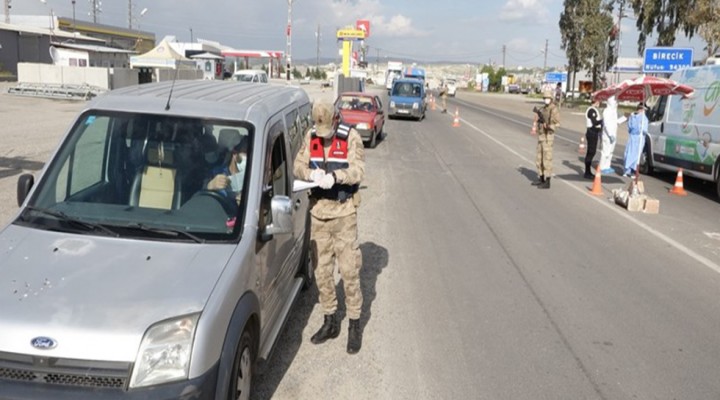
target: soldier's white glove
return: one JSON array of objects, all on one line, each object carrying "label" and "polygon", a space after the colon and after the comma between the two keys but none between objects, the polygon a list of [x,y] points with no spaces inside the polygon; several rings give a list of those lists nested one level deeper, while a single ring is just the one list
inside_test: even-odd
[{"label": "soldier's white glove", "polygon": [[333,175],[331,174],[325,174],[323,178],[321,179],[319,183],[319,187],[323,189],[330,189],[335,183],[335,179]]},{"label": "soldier's white glove", "polygon": [[310,181],[317,183],[319,183],[321,180],[326,174],[324,170],[322,169],[313,169],[310,174]]}]

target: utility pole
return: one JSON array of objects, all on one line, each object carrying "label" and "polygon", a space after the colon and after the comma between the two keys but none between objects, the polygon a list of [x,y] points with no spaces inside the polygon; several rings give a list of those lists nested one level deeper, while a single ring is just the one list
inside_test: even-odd
[{"label": "utility pole", "polygon": [[97,23],[97,18],[100,11],[99,7],[98,0],[90,0],[91,4],[92,10],[90,14],[91,15],[93,19],[93,23]]},{"label": "utility pole", "polygon": [[380,62],[380,49],[378,48],[376,48],[376,73],[380,68],[379,64]]},{"label": "utility pole", "polygon": [[543,69],[543,73],[546,71],[547,67],[547,63],[548,45],[548,39],[546,39],[544,51],[544,60]]},{"label": "utility pole", "polygon": [[318,24],[316,34],[316,69],[319,69],[320,45],[320,40],[321,36],[320,31],[320,24]]},{"label": "utility pole", "polygon": [[292,20],[292,5],[295,0],[287,0],[288,4],[288,18],[286,32],[286,80],[290,81],[291,77],[291,64],[292,60],[291,53],[291,42]]},{"label": "utility pole", "polygon": [[10,23],[10,14],[11,4],[11,0],[4,0],[4,9],[5,19],[5,23]]},{"label": "utility pole", "polygon": [[128,29],[132,30],[132,0],[128,0]]},{"label": "utility pole", "polygon": [[506,68],[506,45],[503,45],[502,48],[503,57],[503,61],[502,64],[503,68]]},{"label": "utility pole", "polygon": [[73,32],[75,32],[76,28],[76,15],[75,10],[76,0],[71,0],[73,13]]},{"label": "utility pole", "polygon": [[193,28],[191,27],[189,27],[190,35],[190,43],[193,43],[194,39],[193,34]]}]

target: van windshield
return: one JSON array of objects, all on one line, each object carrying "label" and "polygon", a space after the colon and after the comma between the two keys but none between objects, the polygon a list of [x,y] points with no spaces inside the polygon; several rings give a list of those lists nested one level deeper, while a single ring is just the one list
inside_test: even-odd
[{"label": "van windshield", "polygon": [[391,96],[406,97],[421,97],[422,93],[422,84],[418,82],[397,82],[393,87]]},{"label": "van windshield", "polygon": [[23,213],[15,222],[40,228],[94,234],[104,234],[165,240],[226,241],[237,237],[241,226],[250,161],[247,149],[251,148],[254,129],[252,124],[137,113],[116,113],[91,110],[82,114],[48,168]]},{"label": "van windshield", "polygon": [[243,82],[252,82],[253,80],[253,75],[251,74],[239,74],[235,75],[235,80]]}]

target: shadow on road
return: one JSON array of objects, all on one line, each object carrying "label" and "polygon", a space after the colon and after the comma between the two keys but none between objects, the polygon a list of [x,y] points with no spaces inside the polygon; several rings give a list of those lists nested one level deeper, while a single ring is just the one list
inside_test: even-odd
[{"label": "shadow on road", "polygon": [[[260,374],[256,376],[253,385],[254,399],[271,399],[293,362],[304,340],[309,344],[309,336],[303,340],[303,331],[307,325],[312,312],[318,301],[318,293],[317,288],[314,284],[312,288],[302,293],[298,299],[284,328],[279,338],[275,349]],[[361,328],[364,329],[371,317],[372,304],[377,296],[376,289],[377,280],[383,269],[388,265],[389,257],[387,249],[372,242],[367,242],[360,245],[363,260],[363,264],[360,275],[363,303],[361,319]],[[343,321],[346,314],[342,281],[337,285],[338,315]],[[310,334],[322,325],[322,319],[319,318],[311,323],[315,325]],[[347,323],[343,322],[340,326],[347,331]]]},{"label": "shadow on road", "polygon": [[23,170],[38,171],[44,167],[44,163],[25,159],[24,157],[0,157],[0,179],[3,178],[8,177],[22,173]]}]

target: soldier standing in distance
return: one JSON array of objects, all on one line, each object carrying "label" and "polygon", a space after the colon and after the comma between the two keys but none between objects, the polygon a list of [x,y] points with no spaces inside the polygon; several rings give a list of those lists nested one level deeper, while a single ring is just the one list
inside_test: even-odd
[{"label": "soldier standing in distance", "polygon": [[357,209],[360,203],[358,188],[364,176],[364,147],[359,133],[352,127],[339,123],[332,105],[318,102],[313,108],[312,115],[315,125],[308,131],[294,164],[295,177],[319,183],[319,187],[311,190],[311,244],[314,250],[315,277],[319,292],[319,299],[324,315],[324,324],[311,338],[312,343],[319,344],[338,336],[340,331],[337,316],[337,303],[336,290],[333,273],[336,261],[344,284],[346,307],[349,322],[347,353],[354,354],[361,350],[362,334],[359,320],[363,301],[360,283],[360,269],[362,265],[362,255],[359,248],[357,226]]},{"label": "soldier standing in distance", "polygon": [[439,94],[441,99],[441,103],[442,109],[441,113],[447,113],[447,103],[448,89],[447,84],[444,80],[440,85]]},{"label": "soldier standing in distance", "polygon": [[554,135],[560,124],[559,111],[557,107],[553,102],[553,91],[545,91],[543,95],[544,105],[539,111],[542,116],[538,122],[536,165],[538,173],[538,180],[531,184],[541,189],[549,189],[552,172],[552,161],[553,157],[552,148],[554,140]]}]

